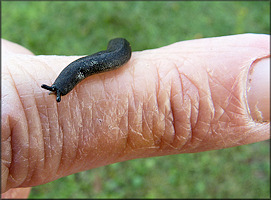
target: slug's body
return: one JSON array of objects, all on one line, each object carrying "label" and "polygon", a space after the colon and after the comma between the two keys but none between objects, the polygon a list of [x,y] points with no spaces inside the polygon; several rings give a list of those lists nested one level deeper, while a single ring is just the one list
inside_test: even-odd
[{"label": "slug's body", "polygon": [[54,83],[50,86],[44,84],[40,86],[56,94],[56,101],[59,102],[61,101],[61,97],[67,94],[80,82],[87,77],[91,75],[108,71],[116,69],[126,63],[130,59],[131,55],[131,48],[129,42],[125,39],[121,38],[117,38],[109,41],[107,48],[107,50],[96,53],[76,60],[71,63],[65,68],[63,70],[56,79]]}]

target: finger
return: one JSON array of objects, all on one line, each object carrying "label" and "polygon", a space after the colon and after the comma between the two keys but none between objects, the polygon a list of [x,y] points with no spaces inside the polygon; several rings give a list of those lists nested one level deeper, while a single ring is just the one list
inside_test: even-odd
[{"label": "finger", "polygon": [[4,39],[1,39],[2,52],[4,53],[13,54],[22,54],[35,55],[32,52],[25,48],[20,45],[17,44]]},{"label": "finger", "polygon": [[31,190],[31,188],[27,187],[29,188],[17,188],[11,189],[6,192],[2,194],[1,195],[1,199],[27,199]]},{"label": "finger", "polygon": [[[117,70],[89,77],[78,85],[67,95],[63,97],[61,103],[57,103],[54,96],[48,96],[47,92],[39,87],[44,83],[50,85],[64,67],[77,57],[36,56],[25,58],[21,56],[5,58],[4,79],[5,84],[3,88],[2,103],[6,105],[2,112],[2,146],[6,153],[1,157],[5,159],[6,178],[6,189],[14,187],[36,185],[48,182],[69,174],[120,161],[142,157],[154,156],[190,152],[196,152],[230,147],[264,140],[269,138],[269,122],[258,123],[253,120],[250,114],[246,96],[247,89],[246,85],[249,71],[254,62],[269,56],[269,35],[241,35],[181,42],[159,49],[133,53],[131,60],[125,65]],[[13,153],[11,158],[11,148]]]}]

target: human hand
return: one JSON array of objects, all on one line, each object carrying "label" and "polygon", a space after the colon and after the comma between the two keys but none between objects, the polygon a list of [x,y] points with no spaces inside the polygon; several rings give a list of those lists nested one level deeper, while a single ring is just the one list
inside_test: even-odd
[{"label": "human hand", "polygon": [[[269,96],[269,72],[257,73],[270,69],[268,58],[270,57],[270,35],[246,34],[240,35],[194,40],[181,42],[157,49],[138,52],[133,52],[131,60],[120,69],[89,77],[78,85],[67,95],[63,97],[61,103],[57,103],[53,95],[49,96],[47,91],[39,87],[42,83],[51,84],[63,68],[79,56],[34,56],[27,50],[6,41],[2,41],[2,143],[2,186],[1,191],[5,192],[11,188],[35,186],[78,172],[114,163],[137,158],[213,150],[248,144],[269,139],[270,135],[269,110],[270,101]],[[249,108],[251,109],[253,120],[250,115]],[[255,72],[249,75],[253,68]]]}]

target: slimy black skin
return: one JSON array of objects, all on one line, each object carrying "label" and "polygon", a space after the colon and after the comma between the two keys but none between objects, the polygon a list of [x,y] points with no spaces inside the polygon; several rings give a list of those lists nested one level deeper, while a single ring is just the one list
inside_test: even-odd
[{"label": "slimy black skin", "polygon": [[126,39],[122,38],[117,38],[109,41],[107,48],[107,50],[96,53],[76,60],[71,63],[65,68],[62,71],[56,79],[54,83],[50,86],[43,84],[42,83],[41,87],[50,91],[52,91],[49,94],[53,93],[56,94],[56,101],[59,102],[61,101],[61,97],[69,93],[76,85],[87,77],[96,74],[116,69],[128,62],[131,56],[131,47],[129,43]]}]

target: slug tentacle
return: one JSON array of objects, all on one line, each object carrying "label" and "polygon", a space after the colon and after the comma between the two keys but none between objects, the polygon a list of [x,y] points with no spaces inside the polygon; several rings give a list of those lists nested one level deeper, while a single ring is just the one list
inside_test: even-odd
[{"label": "slug tentacle", "polygon": [[55,91],[55,88],[44,84],[42,84],[41,87],[50,91]]}]

